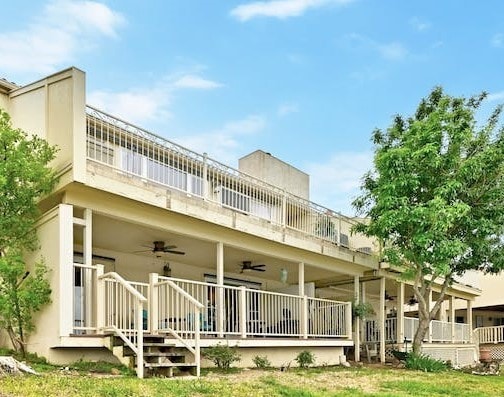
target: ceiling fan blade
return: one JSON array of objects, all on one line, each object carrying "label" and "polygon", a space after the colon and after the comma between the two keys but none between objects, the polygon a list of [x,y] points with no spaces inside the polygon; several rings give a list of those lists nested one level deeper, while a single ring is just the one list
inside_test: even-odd
[{"label": "ceiling fan blade", "polygon": [[147,249],[149,250],[144,250],[134,251],[131,253],[139,253],[150,252],[153,250],[151,249]]},{"label": "ceiling fan blade", "polygon": [[174,245],[167,245],[169,246],[164,246],[164,250],[166,251],[168,250],[172,250],[178,247]]},{"label": "ceiling fan blade", "polygon": [[258,265],[253,265],[250,267],[255,268],[259,268],[267,266],[264,264],[256,264]]},{"label": "ceiling fan blade", "polygon": [[266,270],[261,268],[253,267],[252,270],[255,271],[265,272]]},{"label": "ceiling fan blade", "polygon": [[170,250],[168,249],[167,251],[165,248],[164,252],[166,253],[180,255],[185,255],[185,252],[180,251]]}]

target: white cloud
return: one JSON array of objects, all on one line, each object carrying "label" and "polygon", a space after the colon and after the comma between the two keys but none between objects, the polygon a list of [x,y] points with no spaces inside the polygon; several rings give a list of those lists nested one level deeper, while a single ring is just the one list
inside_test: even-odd
[{"label": "white cloud", "polygon": [[117,117],[122,118],[130,122],[138,124],[153,120],[167,119],[171,117],[169,109],[170,99],[170,94],[169,90],[161,86],[157,87],[142,89],[133,89],[121,92],[99,91],[91,92],[88,96],[88,103]]},{"label": "white cloud", "polygon": [[486,99],[488,102],[492,102],[504,100],[504,91],[499,91],[501,92],[497,92],[489,94]]},{"label": "white cloud", "polygon": [[222,84],[204,78],[196,74],[190,73],[185,74],[169,75],[162,78],[150,87],[135,87],[122,91],[117,92],[97,90],[89,93],[87,102],[91,105],[114,115],[134,123],[141,124],[151,121],[167,120],[172,116],[169,108],[176,92],[188,89],[208,90],[222,87]]},{"label": "white cloud", "polygon": [[500,48],[504,47],[504,34],[500,33],[498,33],[494,35],[491,40],[491,44],[493,47]]},{"label": "white cloud", "polygon": [[173,140],[179,144],[199,153],[206,153],[212,158],[226,164],[231,164],[236,162],[236,154],[241,146],[241,143],[246,135],[252,135],[257,134],[264,130],[266,123],[266,119],[260,115],[250,115],[242,119],[228,122],[221,127],[215,130],[200,134],[180,136],[174,137]]},{"label": "white cloud", "polygon": [[310,174],[311,194],[311,200],[328,208],[342,213],[346,215],[355,215],[351,205],[354,198],[358,196],[362,177],[365,173],[371,169],[373,156],[373,152],[340,152],[334,154],[324,163],[316,163],[308,164],[306,170]]},{"label": "white cloud", "polygon": [[379,52],[383,58],[390,60],[402,60],[407,56],[408,52],[405,47],[401,44],[396,42],[385,44],[377,44],[376,47]]},{"label": "white cloud", "polygon": [[42,13],[22,30],[0,33],[0,69],[10,72],[23,73],[49,73],[54,71],[57,66],[72,61],[78,51],[89,49],[96,45],[104,37],[112,38],[117,37],[117,30],[125,23],[125,19],[121,14],[98,2],[91,1],[50,0],[47,4]]},{"label": "white cloud", "polygon": [[179,88],[186,88],[208,90],[222,87],[222,84],[214,81],[205,79],[200,76],[188,74],[179,78],[173,83],[174,87]]},{"label": "white cloud", "polygon": [[284,103],[279,106],[277,110],[277,115],[280,117],[284,117],[288,115],[293,113],[297,113],[299,111],[299,107],[298,104],[294,103]]},{"label": "white cloud", "polygon": [[355,33],[350,33],[343,37],[343,42],[353,48],[369,49],[378,52],[382,58],[394,61],[399,61],[405,59],[409,53],[405,46],[399,42],[381,43],[376,41],[368,37]]},{"label": "white cloud", "polygon": [[424,31],[429,29],[431,25],[429,22],[425,21],[422,20],[417,17],[414,17],[409,20],[410,25],[416,30],[420,32]]},{"label": "white cloud", "polygon": [[281,19],[300,16],[310,9],[331,5],[347,5],[355,0],[273,0],[269,1],[255,1],[239,5],[231,10],[230,15],[243,22],[256,17],[271,17]]}]

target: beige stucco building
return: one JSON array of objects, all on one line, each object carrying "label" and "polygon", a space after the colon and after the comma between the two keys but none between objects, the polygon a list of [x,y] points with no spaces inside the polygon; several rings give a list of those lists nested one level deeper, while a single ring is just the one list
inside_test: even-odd
[{"label": "beige stucco building", "polygon": [[[414,333],[415,319],[406,317],[411,286],[397,282],[397,272],[378,266],[376,241],[350,232],[355,220],[309,201],[309,175],[260,150],[240,159],[238,170],[86,105],[85,73],[73,67],[22,87],[0,80],[0,106],[11,115],[14,126],[44,138],[60,149],[53,164],[60,179],[54,193],[40,201],[42,215],[37,225],[41,249],[27,258],[30,263],[43,256],[51,268],[52,302],[37,317],[37,330],[29,337],[28,350],[44,355],[52,362],[65,363],[81,358],[117,360],[135,364],[139,376],[159,370],[171,374],[174,368],[193,367],[199,372],[202,348],[221,343],[239,347],[243,366],[252,366],[252,357],[265,354],[275,366],[293,362],[297,352],[308,349],[314,352],[318,363],[339,364],[347,353],[359,360],[361,351],[378,346],[378,357],[384,362],[387,342],[400,344]],[[433,355],[456,354],[462,362],[474,360],[470,321],[459,326],[452,317],[435,323],[427,341]],[[449,312],[453,314],[456,300],[469,310],[478,290],[458,283],[449,290]],[[367,300],[375,306],[376,317],[363,322],[351,316],[351,300]]]}]

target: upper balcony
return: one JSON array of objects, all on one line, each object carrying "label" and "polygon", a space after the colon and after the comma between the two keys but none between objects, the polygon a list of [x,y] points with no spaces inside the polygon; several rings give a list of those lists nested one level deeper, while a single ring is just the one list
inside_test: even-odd
[{"label": "upper balcony", "polygon": [[[311,241],[313,249],[324,254],[335,249],[353,253],[358,252],[369,255],[378,251],[378,245],[371,239],[351,232],[351,228],[358,221],[290,193],[280,188],[210,158],[205,154],[199,154],[90,106],[86,106],[86,119],[88,172],[99,173],[105,178],[129,178],[130,183],[136,180],[143,188],[162,189],[168,191],[171,198],[178,198],[167,206],[172,210],[226,226],[247,223],[247,227],[241,229],[257,235],[294,245],[289,236],[305,241],[309,247]],[[232,220],[230,224],[220,220],[214,215],[210,216],[207,210],[210,206],[220,208],[224,220],[226,213]],[[181,199],[184,205],[176,205]]]}]

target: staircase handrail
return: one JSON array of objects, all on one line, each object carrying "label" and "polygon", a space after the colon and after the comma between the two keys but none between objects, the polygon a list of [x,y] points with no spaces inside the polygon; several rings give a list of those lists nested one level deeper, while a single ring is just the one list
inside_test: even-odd
[{"label": "staircase handrail", "polygon": [[[99,280],[113,279],[130,294],[131,294],[136,304],[136,316],[131,331],[137,336],[132,338],[128,337],[119,327],[117,323],[117,319],[110,324],[106,323],[104,328],[111,330],[117,335],[130,347],[137,357],[137,376],[143,379],[144,371],[143,346],[143,306],[147,299],[128,282],[125,279],[115,272],[108,272],[98,277]],[[136,339],[136,345],[134,342]]]}]

